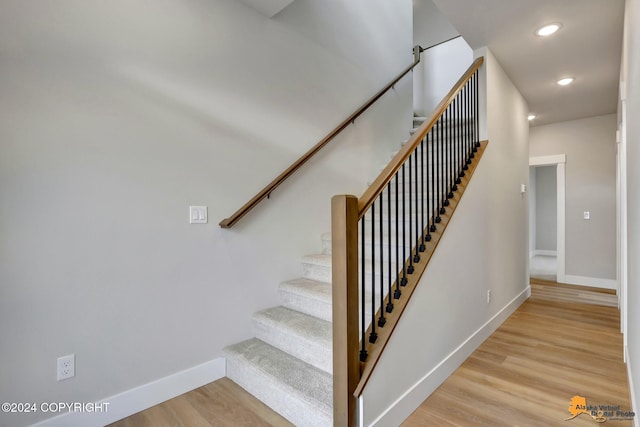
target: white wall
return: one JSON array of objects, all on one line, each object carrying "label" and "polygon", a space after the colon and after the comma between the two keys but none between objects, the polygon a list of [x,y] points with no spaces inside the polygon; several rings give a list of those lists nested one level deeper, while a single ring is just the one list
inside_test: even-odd
[{"label": "white wall", "polygon": [[[615,205],[616,201],[615,144],[616,116],[613,114],[541,126],[532,127],[530,131],[530,154],[533,157],[560,154],[567,154],[566,173],[566,218],[565,222],[566,240],[565,252],[566,258],[566,275],[585,277],[590,278],[616,280],[616,220]],[[584,211],[590,211],[590,220],[583,220]]]},{"label": "white wall", "polygon": [[640,265],[637,261],[640,257],[640,171],[637,166],[640,161],[640,124],[637,119],[640,115],[640,29],[637,24],[640,20],[640,0],[626,0],[624,37],[625,41],[621,74],[626,87],[626,112],[627,116],[626,127],[627,173],[626,178],[627,184],[628,254],[628,281],[627,306],[625,311],[627,316],[627,362],[630,374],[633,410],[636,412],[635,427],[640,427]]},{"label": "white wall", "polygon": [[535,217],[536,221],[536,249],[547,251],[556,251],[557,247],[557,191],[556,166],[544,166],[536,168],[536,182],[535,186],[536,204],[536,213]]},{"label": "white wall", "polygon": [[[359,194],[380,164],[408,133],[411,122],[411,81],[408,77],[326,150],[230,232],[216,226],[408,64],[412,58],[411,2],[351,1],[347,3],[297,0],[296,8],[310,8],[296,18],[317,25],[314,35],[305,34],[284,15],[271,20],[239,2],[222,0],[186,0],[134,3],[128,1],[66,0],[37,3],[9,0],[0,3],[0,341],[0,402],[93,402],[222,356],[222,347],[251,336],[250,316],[255,310],[277,304],[277,283],[300,275],[299,257],[320,249],[320,233],[329,230],[330,197],[337,192]],[[56,357],[76,354],[76,378],[56,383]],[[24,426],[52,414],[0,415],[0,425]],[[188,205],[209,205],[208,225],[188,225]],[[373,49],[368,38],[353,36],[359,30],[374,31],[384,44]],[[331,19],[332,27],[324,29],[314,11],[324,11],[322,19]],[[345,44],[322,43],[329,33]]]},{"label": "white wall", "polygon": [[[416,408],[528,295],[528,198],[520,193],[520,185],[528,183],[528,108],[523,98],[490,52],[482,49],[486,62],[482,69],[481,83],[486,81],[488,96],[484,110],[488,111],[487,126],[489,145],[422,279],[402,317],[363,393],[364,425],[396,426]],[[487,289],[492,289],[492,301],[488,306],[485,301]]]},{"label": "white wall", "polygon": [[[461,37],[424,51],[421,56],[421,62],[414,70],[413,76],[414,82],[414,112],[424,116],[430,113],[471,64],[473,59],[473,51]],[[458,33],[431,0],[415,0],[414,5],[413,23],[414,27],[414,45],[421,45],[424,49],[459,35]]]}]

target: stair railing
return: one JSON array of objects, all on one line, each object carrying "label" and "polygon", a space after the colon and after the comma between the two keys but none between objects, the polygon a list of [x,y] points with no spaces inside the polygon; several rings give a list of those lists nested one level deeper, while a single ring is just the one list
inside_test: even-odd
[{"label": "stair railing", "polygon": [[332,266],[334,426],[353,426],[356,421],[356,403],[423,272],[457,203],[455,194],[459,186],[464,186],[475,168],[474,157],[485,149],[479,140],[478,70],[484,59],[478,57],[360,198],[350,195],[335,195],[332,200]]},{"label": "stair railing", "polygon": [[407,67],[392,80],[383,88],[370,98],[321,140],[299,158],[290,166],[273,180],[239,209],[229,217],[222,220],[219,224],[221,228],[229,228],[236,224],[239,220],[247,214],[263,200],[269,197],[272,192],[281,184],[297,171],[319,151],[336,137],[341,132],[351,124],[390,89],[392,88],[408,73],[420,62],[420,53],[426,49],[416,45],[413,50],[414,56],[414,62]]}]

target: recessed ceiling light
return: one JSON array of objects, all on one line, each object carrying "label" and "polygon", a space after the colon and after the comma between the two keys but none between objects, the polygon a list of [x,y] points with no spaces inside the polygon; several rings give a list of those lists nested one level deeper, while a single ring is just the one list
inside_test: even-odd
[{"label": "recessed ceiling light", "polygon": [[528,120],[530,121],[535,119],[536,117],[536,115],[534,114],[529,114],[528,116]]},{"label": "recessed ceiling light", "polygon": [[571,84],[574,80],[574,78],[570,77],[566,77],[568,78],[563,78],[557,81],[557,84],[563,86],[565,86]]},{"label": "recessed ceiling light", "polygon": [[556,32],[560,29],[561,25],[562,24],[555,23],[553,24],[546,25],[540,28],[536,31],[536,35],[541,36],[548,36],[555,33]]}]

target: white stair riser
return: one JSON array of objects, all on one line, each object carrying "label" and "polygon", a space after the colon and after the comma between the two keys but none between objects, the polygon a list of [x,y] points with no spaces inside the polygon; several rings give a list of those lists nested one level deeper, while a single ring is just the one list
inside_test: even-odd
[{"label": "white stair riser", "polygon": [[333,425],[333,414],[324,412],[307,399],[289,391],[286,387],[278,384],[277,380],[242,360],[227,357],[227,376],[232,380],[268,406],[297,426],[304,427],[328,427]]},{"label": "white stair riser", "polygon": [[293,335],[288,331],[273,326],[263,321],[263,319],[254,317],[253,322],[255,337],[309,364],[330,374],[332,373],[332,347],[330,342],[326,345],[299,335]]}]

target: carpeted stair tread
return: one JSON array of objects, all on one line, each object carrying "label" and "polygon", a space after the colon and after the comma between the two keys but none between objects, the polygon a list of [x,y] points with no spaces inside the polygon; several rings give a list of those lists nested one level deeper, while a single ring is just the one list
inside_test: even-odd
[{"label": "carpeted stair tread", "polygon": [[284,306],[289,308],[330,322],[332,319],[332,291],[331,284],[326,282],[322,282],[306,278],[298,278],[296,279],[281,283],[279,288],[281,301]]},{"label": "carpeted stair tread", "polygon": [[332,323],[282,306],[266,309],[253,314],[255,336],[259,339],[308,363],[329,373],[332,373]]},{"label": "carpeted stair tread", "polygon": [[252,338],[225,348],[227,359],[227,376],[297,426],[332,426],[332,379],[331,375],[267,344],[256,338]]}]

